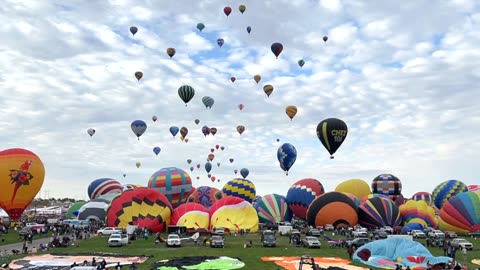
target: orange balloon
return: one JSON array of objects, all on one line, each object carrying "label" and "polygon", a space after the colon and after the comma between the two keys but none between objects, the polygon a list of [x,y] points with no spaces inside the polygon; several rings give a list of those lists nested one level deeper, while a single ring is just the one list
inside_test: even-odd
[{"label": "orange balloon", "polygon": [[43,184],[45,176],[45,169],[43,164],[39,157],[29,150],[17,148],[0,151],[0,208],[4,209],[13,221],[18,220],[24,211],[30,204],[40,190]]},{"label": "orange balloon", "polygon": [[297,113],[297,107],[292,105],[290,105],[286,107],[285,111],[288,117],[292,120],[295,116]]}]

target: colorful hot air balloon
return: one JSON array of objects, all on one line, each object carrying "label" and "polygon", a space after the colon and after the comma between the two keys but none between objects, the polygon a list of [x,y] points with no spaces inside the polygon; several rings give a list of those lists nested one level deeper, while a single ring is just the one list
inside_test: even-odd
[{"label": "colorful hot air balloon", "polygon": [[240,4],[238,8],[239,10],[242,14],[246,11],[246,6],[242,4],[241,6]]},{"label": "colorful hot air balloon", "polygon": [[241,198],[251,203],[255,197],[256,191],[255,185],[250,181],[246,179],[242,178],[234,178],[226,183],[222,189],[222,192],[227,196],[232,196]]},{"label": "colorful hot air balloon", "polygon": [[336,186],[335,191],[340,192],[346,193],[350,193],[354,195],[358,198],[362,198],[372,193],[370,187],[370,186],[366,181],[359,179],[351,179],[343,182],[342,182]]},{"label": "colorful hot air balloon", "polygon": [[205,28],[205,25],[202,23],[198,23],[196,27],[200,32]]},{"label": "colorful hot air balloon", "polygon": [[91,128],[90,128],[87,130],[87,132],[90,136],[91,138],[95,133],[96,132],[95,129]]},{"label": "colorful hot air balloon", "polygon": [[217,44],[220,48],[221,47],[224,45],[224,39],[222,38],[218,38],[217,40]]},{"label": "colorful hot air balloon", "polygon": [[188,85],[184,85],[180,87],[179,86],[178,93],[179,96],[185,104],[186,107],[188,103],[190,101],[191,101],[195,94],[195,92],[194,88]]},{"label": "colorful hot air balloon", "polygon": [[111,201],[105,199],[97,198],[98,199],[93,199],[83,205],[78,211],[77,219],[80,220],[94,220],[98,222],[103,222],[105,221],[106,213],[106,209],[110,203]]},{"label": "colorful hot air balloon", "polygon": [[[78,211],[85,203],[86,205],[86,201],[78,201],[74,203],[73,203],[68,210],[66,214],[66,218],[68,219],[72,219],[77,216],[79,211]],[[76,215],[74,215],[74,212],[76,212]]]},{"label": "colorful hot air balloon", "polygon": [[359,220],[360,224],[368,228],[374,228],[386,226],[395,227],[401,224],[402,218],[401,220],[400,212],[398,208],[392,200],[378,197],[374,197],[369,199],[359,206]]},{"label": "colorful hot air balloon", "polygon": [[156,118],[158,117],[154,115],[153,117],[152,115],[152,121],[155,122],[156,122],[158,118]]},{"label": "colorful hot air balloon", "polygon": [[276,57],[278,60],[278,57],[281,53],[283,50],[283,45],[280,43],[276,42],[271,45],[271,50],[272,52]]},{"label": "colorful hot air balloon", "polygon": [[157,146],[153,148],[153,152],[155,153],[155,155],[159,156],[157,155],[161,152],[161,148]]},{"label": "colorful hot air balloon", "polygon": [[469,185],[467,186],[468,190],[468,191],[472,191],[479,192],[480,190],[480,185]]},{"label": "colorful hot air balloon", "polygon": [[202,205],[198,203],[192,202],[188,202],[181,205],[174,209],[171,216],[170,224],[176,226],[184,226],[188,228],[201,228],[208,229],[210,220],[209,213],[208,209],[207,209]]},{"label": "colorful hot air balloon", "polygon": [[90,199],[96,199],[103,195],[104,195],[108,193],[121,193],[123,188],[121,184],[118,181],[111,178],[101,178],[93,181],[89,184],[88,189],[88,195]]},{"label": "colorful hot air balloon", "polygon": [[170,132],[173,137],[174,137],[178,134],[179,130],[179,128],[175,126],[171,126],[169,129]]},{"label": "colorful hot air balloon", "polygon": [[247,26],[246,30],[248,34],[250,34],[252,29],[251,26]]},{"label": "colorful hot air balloon", "polygon": [[136,135],[138,140],[139,140],[140,136],[142,136],[143,135],[147,128],[147,124],[142,120],[136,120],[131,123],[131,128],[135,135]]},{"label": "colorful hot air balloon", "polygon": [[223,198],[224,194],[218,189],[214,187],[204,186],[199,186],[195,191],[191,193],[187,200],[189,202],[193,202],[198,203],[202,205],[208,209],[217,201]]},{"label": "colorful hot air balloon", "polygon": [[183,126],[180,130],[180,133],[183,139],[184,138],[188,135],[188,128],[184,127]]},{"label": "colorful hot air balloon", "polygon": [[45,175],[45,169],[43,164],[39,157],[34,153],[28,150],[19,148],[0,151],[0,187],[0,208],[4,210],[9,216],[12,221],[17,221],[42,187]]},{"label": "colorful hot air balloon", "polygon": [[138,28],[135,26],[131,26],[130,29],[129,29],[133,37],[138,31]]},{"label": "colorful hot air balloon", "polygon": [[291,221],[293,215],[291,211],[288,207],[286,199],[284,196],[276,194],[269,194],[259,198],[254,204],[254,207],[257,211],[260,223],[276,223],[288,221]]},{"label": "colorful hot air balloon", "polygon": [[224,10],[224,14],[228,17],[231,13],[232,12],[232,8],[228,6],[226,6],[225,8],[224,6],[223,12]]},{"label": "colorful hot air balloon", "polygon": [[417,201],[424,201],[430,206],[432,206],[433,202],[432,195],[430,193],[426,192],[417,192],[412,196],[412,200]]},{"label": "colorful hot air balloon", "polygon": [[210,128],[206,126],[203,126],[202,129],[202,133],[203,133],[205,137],[210,134]]},{"label": "colorful hot air balloon", "polygon": [[303,67],[305,63],[306,62],[302,59],[300,60],[298,60],[298,65],[301,67]]},{"label": "colorful hot air balloon", "polygon": [[419,223],[423,225],[423,227],[427,227],[438,228],[438,218],[437,220],[435,209],[427,204],[425,201],[417,201],[411,200],[406,203],[400,206],[399,207],[400,214],[403,220],[405,225],[412,223]]},{"label": "colorful hot air balloon", "polygon": [[402,184],[398,177],[395,176],[391,174],[381,174],[374,178],[371,185],[372,191],[372,193],[376,193],[381,194],[388,196],[391,200],[395,201],[396,198],[401,194],[402,188]]},{"label": "colorful hot air balloon", "polygon": [[113,199],[110,205],[107,209],[106,220],[106,226],[118,227],[126,229],[129,225],[135,225],[142,229],[147,229],[154,233],[163,232],[168,224],[173,210],[171,204],[164,194],[152,188],[135,188],[137,189],[128,190],[124,192],[119,196]]},{"label": "colorful hot air balloon", "polygon": [[143,75],[143,72],[139,71],[138,71],[134,73],[135,76],[138,81],[141,79],[142,79]]},{"label": "colorful hot air balloon", "polygon": [[238,125],[236,129],[239,134],[242,135],[242,134],[245,130],[245,126],[242,125]]},{"label": "colorful hot air balloon", "polygon": [[172,58],[176,53],[176,52],[175,48],[167,48],[166,52],[169,57]]},{"label": "colorful hot air balloon", "polygon": [[274,89],[273,85],[268,84],[264,86],[263,89],[265,93],[267,96],[268,98],[271,95]]},{"label": "colorful hot air balloon", "polygon": [[468,188],[465,183],[462,182],[458,180],[449,180],[442,183],[435,187],[432,193],[432,196],[434,204],[438,209],[442,209],[443,204],[447,202],[450,198],[460,193],[469,191],[468,190]]},{"label": "colorful hot air balloon", "polygon": [[204,104],[207,109],[212,107],[213,106],[215,101],[214,100],[214,99],[208,96],[204,96],[202,99],[203,104]]},{"label": "colorful hot air balloon", "polygon": [[233,82],[232,83],[236,81],[236,77],[233,76],[229,79]]},{"label": "colorful hot air balloon", "polygon": [[148,182],[148,187],[153,188],[159,191],[166,196],[174,208],[186,201],[192,189],[192,182],[190,177],[187,172],[181,169],[172,167],[161,169],[154,173],[150,178]]},{"label": "colorful hot air balloon", "polygon": [[459,233],[466,233],[480,231],[480,192],[464,192],[453,196],[445,203],[440,211],[440,228],[443,230],[450,230]]},{"label": "colorful hot air balloon", "polygon": [[317,129],[317,136],[321,142],[330,154],[332,159],[334,158],[333,154],[337,151],[347,136],[348,130],[347,126],[345,122],[339,119],[333,118],[329,118],[324,120],[323,120],[318,124]]},{"label": "colorful hot air balloon", "polygon": [[249,173],[249,170],[246,168],[242,168],[240,171],[241,176],[244,178],[248,177]]},{"label": "colorful hot air balloon", "polygon": [[285,108],[285,111],[288,117],[292,120],[293,120],[293,119],[297,113],[297,107],[292,105],[290,105]]},{"label": "colorful hot air balloon", "polygon": [[259,220],[256,211],[250,203],[240,198],[231,196],[227,196],[219,200],[213,204],[209,211],[210,215],[210,224],[209,229],[224,227],[230,232],[234,231],[238,232],[241,230],[247,230],[253,233],[257,232]]},{"label": "colorful hot air balloon", "polygon": [[261,76],[257,74],[258,75],[254,75],[254,77],[253,77],[255,82],[258,84],[261,80]]},{"label": "colorful hot air balloon", "polygon": [[315,227],[319,226],[323,226],[327,224],[331,224],[336,228],[341,226],[348,227],[352,227],[358,223],[358,216],[357,212],[358,210],[356,204],[346,195],[340,192],[328,192],[317,197],[312,201],[307,210],[306,219],[308,224]]},{"label": "colorful hot air balloon", "polygon": [[291,210],[295,216],[301,219],[305,220],[306,218],[307,210],[312,201],[318,196],[322,195],[325,191],[323,186],[318,180],[310,178],[306,178],[298,181],[293,184],[289,189],[286,196],[288,205]]},{"label": "colorful hot air balloon", "polygon": [[292,144],[288,143],[285,143],[277,149],[277,158],[283,171],[285,171],[286,175],[288,175],[288,170],[292,167],[296,160],[297,154],[297,152],[295,148]]},{"label": "colorful hot air balloon", "polygon": [[211,129],[210,127],[210,132],[214,137],[215,135],[218,131],[217,128],[213,127]]}]

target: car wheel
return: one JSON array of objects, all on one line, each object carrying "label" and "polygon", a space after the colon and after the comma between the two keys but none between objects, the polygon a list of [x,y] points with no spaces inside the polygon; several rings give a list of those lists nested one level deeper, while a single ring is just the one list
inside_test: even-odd
[{"label": "car wheel", "polygon": [[102,234],[101,232],[97,235],[102,236],[103,236],[103,232]]}]

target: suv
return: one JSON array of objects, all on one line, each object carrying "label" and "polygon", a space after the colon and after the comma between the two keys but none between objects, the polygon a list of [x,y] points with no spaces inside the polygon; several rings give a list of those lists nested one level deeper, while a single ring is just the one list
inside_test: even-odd
[{"label": "suv", "polygon": [[334,231],[335,228],[334,227],[332,224],[325,224],[324,226],[324,230],[327,231]]},{"label": "suv", "polygon": [[267,230],[262,233],[262,239],[261,239],[263,247],[275,247],[276,245],[275,233],[273,231]]},{"label": "suv", "polygon": [[445,238],[445,234],[440,230],[433,230],[428,233],[428,236],[431,238],[441,238],[439,239]]},{"label": "suv", "polygon": [[221,236],[225,235],[225,228],[221,227],[217,228],[216,227],[212,233],[214,235],[219,235]]},{"label": "suv", "polygon": [[480,230],[478,231],[472,232],[468,234],[469,236],[473,238],[477,238],[480,237]]},{"label": "suv", "polygon": [[169,234],[166,242],[166,246],[169,247],[180,247],[181,245],[181,239],[179,235],[177,234]]},{"label": "suv", "polygon": [[450,241],[451,246],[456,248],[461,249],[465,248],[468,250],[473,250],[473,244],[466,240],[462,238],[455,238]]},{"label": "suv", "polygon": [[354,233],[352,233],[354,237],[368,237],[368,232],[366,228],[362,228],[358,229],[354,231],[352,232]]},{"label": "suv", "polygon": [[368,238],[356,238],[350,241],[347,240],[347,244],[349,247],[353,247],[355,249],[365,244],[370,242]]},{"label": "suv", "polygon": [[111,234],[108,240],[108,243],[109,247],[122,246],[129,244],[128,243],[128,239],[127,235],[123,235],[119,233],[115,233]]},{"label": "suv", "polygon": [[112,234],[117,233],[117,234],[122,233],[121,229],[113,227],[105,227],[105,228],[98,230],[97,233],[99,236],[108,235],[108,236]]},{"label": "suv", "polygon": [[384,227],[380,228],[389,234],[393,234],[394,230],[392,227],[388,226],[382,226]]},{"label": "suv", "polygon": [[424,232],[420,230],[413,230],[409,233],[411,234],[413,238],[425,238],[426,236]]},{"label": "suv", "polygon": [[321,246],[321,244],[317,237],[311,236],[306,236],[303,240],[303,246],[306,248],[320,248]]},{"label": "suv", "polygon": [[321,230],[320,230],[316,228],[311,228],[313,229],[309,229],[307,233],[308,236],[317,236],[317,237],[321,235]]},{"label": "suv", "polygon": [[214,235],[211,237],[210,246],[210,247],[215,248],[213,247],[218,247],[223,248],[224,246],[224,240],[222,236],[218,235]]},{"label": "suv", "polygon": [[445,231],[444,233],[446,238],[457,238],[458,236],[455,232],[451,231]]},{"label": "suv", "polygon": [[388,237],[388,233],[383,229],[377,229],[373,231],[373,237],[376,239],[382,238],[386,238]]}]

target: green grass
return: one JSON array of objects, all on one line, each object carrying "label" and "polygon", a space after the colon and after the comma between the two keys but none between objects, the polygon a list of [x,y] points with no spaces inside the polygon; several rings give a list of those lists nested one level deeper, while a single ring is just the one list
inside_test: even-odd
[{"label": "green grass", "polygon": [[[20,243],[23,242],[23,237],[19,240],[18,236],[19,237],[18,233],[13,230],[10,230],[8,234],[0,234],[0,250],[2,246],[16,243]],[[42,234],[41,235],[37,235],[33,237],[33,240],[45,238],[49,237],[47,236],[49,235]]]},{"label": "green grass", "polygon": [[[275,270],[279,267],[272,262],[263,262],[260,257],[277,256],[295,256],[308,255],[322,257],[332,257],[349,258],[345,249],[333,249],[328,247],[328,243],[322,240],[322,249],[308,249],[295,247],[288,243],[288,237],[277,237],[277,248],[265,248],[261,246],[259,235],[255,234],[250,235],[226,236],[226,246],[222,249],[215,249],[201,245],[195,246],[191,243],[184,243],[181,248],[166,248],[164,243],[155,245],[153,236],[146,240],[141,239],[134,241],[126,247],[109,248],[107,244],[107,237],[96,237],[80,242],[79,247],[75,247],[52,249],[48,252],[55,254],[60,253],[74,254],[111,253],[130,255],[144,255],[152,257],[145,263],[140,265],[140,269],[150,269],[152,264],[157,261],[179,257],[196,256],[227,256],[240,258],[246,265],[243,269],[256,269]],[[469,252],[467,261],[469,269],[476,269],[478,266],[471,264],[470,261],[475,258],[480,258],[480,240],[469,239],[477,248]],[[436,248],[430,248],[432,254],[436,256],[443,255],[443,250]],[[254,247],[246,249],[242,247],[248,240],[252,240]],[[0,263],[8,262],[16,257],[0,258]],[[461,252],[457,252],[457,260],[464,263]],[[354,265],[363,266],[360,264],[354,263]]]}]

